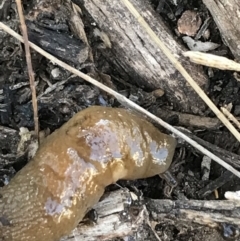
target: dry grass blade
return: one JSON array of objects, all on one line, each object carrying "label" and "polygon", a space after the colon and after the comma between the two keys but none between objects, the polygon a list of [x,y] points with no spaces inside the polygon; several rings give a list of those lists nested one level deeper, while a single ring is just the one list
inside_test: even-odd
[{"label": "dry grass blade", "polygon": [[192,87],[198,94],[202,99],[216,115],[229,130],[236,138],[239,142],[240,140],[240,135],[238,131],[236,129],[223,114],[208,97],[204,92],[192,78],[184,68],[181,64],[173,55],[160,39],[157,36],[150,27],[140,14],[138,12],[132,4],[127,0],[122,0],[122,1],[129,10],[138,21],[140,25],[144,28],[151,38],[157,45],[168,58],[174,66],[182,75],[188,82]]},{"label": "dry grass blade", "polygon": [[223,70],[238,71],[240,71],[240,64],[236,62],[225,57],[213,55],[213,54],[204,53],[196,51],[188,51],[182,54],[186,57],[189,57],[190,61],[195,63],[198,64],[206,66]]},{"label": "dry grass blade", "polygon": [[[82,78],[88,82],[92,84],[105,91],[113,96],[121,103],[125,106],[132,108],[147,116],[165,128],[183,139],[202,153],[218,163],[238,177],[240,178],[240,173],[230,165],[209,151],[175,128],[149,112],[135,103],[131,101],[124,96],[87,75],[56,58],[50,54],[43,50],[33,43],[29,42],[30,47],[32,48],[54,63],[58,65],[76,75]],[[0,21],[0,28],[1,28],[8,33],[23,43],[23,38],[18,34]]]},{"label": "dry grass blade", "polygon": [[21,0],[16,0],[17,7],[20,21],[21,25],[21,28],[24,42],[26,57],[28,71],[29,77],[30,85],[32,96],[32,102],[34,115],[35,133],[37,140],[40,138],[38,136],[39,132],[38,113],[37,100],[36,93],[34,73],[33,71],[31,57],[29,43],[28,39],[27,30],[24,18]]}]

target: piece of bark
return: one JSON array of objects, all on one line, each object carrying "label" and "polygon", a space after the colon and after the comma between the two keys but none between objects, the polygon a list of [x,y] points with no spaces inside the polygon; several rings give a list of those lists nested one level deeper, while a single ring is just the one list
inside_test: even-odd
[{"label": "piece of bark", "polygon": [[28,36],[30,41],[31,41],[46,51],[57,57],[64,61],[69,62],[75,65],[79,65],[84,63],[88,59],[89,53],[89,47],[84,43],[80,40],[74,37],[70,36],[68,32],[61,32],[50,30],[45,27],[40,26],[36,23],[26,20],[26,24],[28,29]]},{"label": "piece of bark", "polygon": [[[167,58],[158,48],[138,22],[132,15],[122,2],[117,0],[105,0],[107,1],[91,0],[86,1],[78,0],[72,1],[82,8],[83,12],[87,12],[93,19],[89,18],[85,20],[90,25],[93,21],[100,30],[107,34],[111,42],[112,48],[107,48],[99,50],[107,61],[115,66],[115,70],[121,74],[122,78],[136,84],[141,87],[148,87],[152,89],[158,89],[160,88],[164,90],[168,99],[172,102],[174,106],[179,107],[185,112],[200,113],[205,108],[205,104],[189,85],[186,81],[174,67]],[[202,67],[193,64],[183,57],[182,52],[186,50],[179,45],[158,15],[154,11],[148,1],[131,0],[131,2],[153,29],[160,39],[181,63],[200,86],[204,88],[207,86],[207,79],[203,72]]]},{"label": "piece of bark", "polygon": [[214,20],[217,25],[220,32],[223,40],[224,42],[230,49],[235,58],[239,61],[240,59],[240,31],[239,27],[240,21],[239,15],[240,9],[240,1],[238,0],[203,0],[203,2],[206,6],[210,12]]}]

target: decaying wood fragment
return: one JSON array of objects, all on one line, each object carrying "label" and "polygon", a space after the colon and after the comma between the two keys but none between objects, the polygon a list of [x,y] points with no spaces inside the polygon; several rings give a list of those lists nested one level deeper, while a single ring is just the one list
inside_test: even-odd
[{"label": "decaying wood fragment", "polygon": [[182,126],[189,128],[189,127],[192,128],[211,129],[218,129],[221,125],[221,121],[220,123],[219,119],[215,118],[200,116],[189,114],[182,113],[174,111],[168,110],[168,109],[154,106],[155,107],[149,109],[152,113],[166,121],[168,121],[175,116],[176,116],[177,120],[177,125]]},{"label": "decaying wood fragment", "polygon": [[203,0],[203,2],[206,6],[210,12],[214,20],[217,25],[220,32],[223,40],[225,44],[229,47],[232,53],[235,57],[236,59],[240,60],[240,31],[239,27],[240,21],[239,15],[240,9],[240,4],[239,0]]},{"label": "decaying wood fragment", "polygon": [[84,221],[80,223],[76,229],[66,238],[62,239],[62,241],[78,241],[82,240],[87,241],[108,240],[114,238],[120,237],[124,237],[132,234],[138,230],[139,226],[144,223],[144,207],[140,206],[134,209],[133,208],[131,194],[128,190],[119,190],[105,195],[100,202],[92,208],[97,212],[98,218],[97,222],[95,223],[88,220],[84,224]]},{"label": "decaying wood fragment", "polygon": [[[156,46],[145,31],[124,5],[121,1],[113,0],[102,1],[94,0],[87,1],[75,0],[72,1],[83,9],[81,10],[91,16],[94,20],[84,20],[91,21],[87,24],[92,24],[93,21],[97,28],[106,33],[110,39],[112,48],[99,49],[106,60],[115,66],[116,70],[120,73],[122,78],[128,81],[136,84],[141,87],[148,87],[152,89],[160,88],[164,90],[169,100],[176,106],[178,106],[185,111],[199,113],[205,108],[203,103],[198,96],[175,69],[166,57]],[[202,88],[206,87],[207,83],[206,77],[203,72],[201,67],[189,63],[186,59],[180,56],[185,49],[178,44],[164,24],[160,17],[156,15],[148,1],[142,1],[133,0],[132,3],[142,15],[144,19],[148,22],[158,36],[171,51],[198,83]]]},{"label": "decaying wood fragment", "polygon": [[231,172],[227,171],[225,171],[222,175],[207,185],[198,192],[198,194],[199,198],[203,198],[207,196],[216,190],[221,187],[225,184],[230,181],[234,178],[234,176]]},{"label": "decaying wood fragment", "polygon": [[28,28],[28,32],[29,40],[31,41],[48,52],[61,59],[72,64],[79,65],[84,63],[88,59],[89,53],[89,49],[87,45],[80,40],[74,37],[69,36],[68,33],[62,32],[53,31],[38,25],[39,24],[27,21],[26,22]]},{"label": "decaying wood fragment", "polygon": [[240,224],[239,213],[240,215],[240,203],[237,201],[231,201],[227,200],[219,201],[209,201],[205,200],[201,201],[193,200],[179,200],[175,201],[169,200],[154,200],[150,199],[147,204],[147,208],[152,215],[153,219],[159,221],[163,222],[168,220],[173,223],[182,222],[197,223],[201,225],[206,225],[212,227],[217,227],[223,223],[227,223],[239,226]]},{"label": "decaying wood fragment", "polygon": [[[201,226],[220,227],[222,224],[227,223],[233,225],[240,225],[239,213],[240,211],[240,203],[235,201],[214,201],[180,200],[174,201],[165,199],[161,200],[146,199],[141,202],[135,210],[135,212],[131,211],[131,206],[130,202],[126,202],[130,197],[130,193],[126,190],[118,190],[106,195],[94,208],[97,212],[99,216],[98,220],[95,224],[80,223],[70,236],[62,239],[61,241],[78,241],[83,240],[88,241],[109,240],[115,237],[124,237],[138,233],[145,222],[166,223],[176,225],[180,223],[187,225],[195,223]],[[150,215],[148,221],[143,210],[147,210]],[[142,241],[145,239],[140,237],[136,240]]]}]

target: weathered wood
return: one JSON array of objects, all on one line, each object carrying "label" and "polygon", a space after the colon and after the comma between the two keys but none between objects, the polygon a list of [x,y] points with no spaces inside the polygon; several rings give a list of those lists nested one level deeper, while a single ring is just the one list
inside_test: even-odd
[{"label": "weathered wood", "polygon": [[[169,100],[177,107],[179,107],[184,111],[196,113],[200,113],[205,107],[204,103],[186,82],[185,80],[173,66],[166,57],[157,47],[137,21],[131,14],[121,1],[115,0],[108,0],[104,1],[96,0],[73,0],[80,8],[94,19],[88,18],[84,20],[88,22],[88,26],[94,22],[99,29],[107,34],[110,39],[112,47],[111,49],[107,48],[99,50],[107,61],[115,66],[117,72],[119,72],[124,79],[143,87],[149,87],[153,89],[160,88],[164,90]],[[176,41],[159,16],[154,11],[148,1],[131,0],[132,4],[136,7],[158,36],[161,39],[198,83],[203,88],[207,85],[207,81],[201,67],[188,62],[181,54],[185,49]]]},{"label": "weathered wood", "polygon": [[154,200],[150,199],[147,204],[147,208],[150,212],[154,220],[163,222],[163,221],[167,222],[167,219],[173,223],[183,222],[190,223],[196,223],[202,225],[207,225],[211,227],[219,227],[220,224],[226,223],[239,226],[240,225],[240,221],[239,217],[240,213],[240,203],[236,201],[230,201],[226,200],[220,201],[212,201],[184,200],[179,200],[175,201],[169,200]]},{"label": "weathered wood", "polygon": [[75,65],[79,65],[84,63],[88,59],[89,53],[88,46],[80,40],[74,37],[69,36],[68,32],[59,32],[51,30],[41,26],[36,23],[25,20],[28,28],[28,32],[29,40],[31,41],[46,51],[59,58],[67,62]]},{"label": "weathered wood", "polygon": [[134,231],[138,230],[139,226],[143,224],[144,220],[144,211],[143,207],[139,207],[139,212],[135,215],[129,211],[132,202],[130,192],[126,190],[117,190],[119,191],[112,192],[104,196],[100,202],[93,207],[96,211],[98,215],[97,223],[81,222],[75,230],[73,230],[72,234],[67,237],[62,239],[62,241],[79,241],[81,240],[88,241],[107,240],[118,237],[124,237],[133,234]]},{"label": "weathered wood", "polygon": [[214,192],[214,191],[218,189],[228,182],[232,181],[234,177],[234,173],[233,175],[230,171],[225,171],[222,175],[213,181],[211,182],[203,188],[198,192],[198,196],[199,198],[203,198]]},{"label": "weathered wood", "polygon": [[240,1],[238,0],[203,0],[203,2],[206,6],[210,12],[214,20],[217,25],[220,32],[223,40],[225,43],[230,49],[235,58],[239,61],[240,59],[240,28],[239,30],[240,20],[239,14],[240,12]]},{"label": "weathered wood", "polygon": [[[239,217],[240,213],[240,203],[235,201],[209,201],[187,200],[179,200],[175,201],[169,200],[161,200],[145,199],[135,208],[135,212],[131,212],[131,207],[134,207],[133,203],[128,201],[132,199],[129,191],[119,190],[118,191],[112,192],[103,198],[94,208],[97,212],[99,216],[97,223],[94,224],[80,223],[78,227],[67,237],[62,239],[61,241],[78,241],[82,240],[87,241],[108,240],[117,237],[125,237],[129,235],[133,235],[138,232],[145,223],[149,223],[153,221],[160,223],[169,223],[173,225],[183,224],[188,225],[193,223],[210,227],[221,227],[222,224],[226,223],[234,225],[240,225],[240,221]],[[138,241],[143,241],[145,237],[139,236]]]},{"label": "weathered wood", "polygon": [[217,129],[221,126],[221,123],[218,118],[214,118],[201,116],[183,113],[169,110],[168,109],[154,106],[149,108],[149,109],[152,113],[166,121],[167,121],[174,116],[176,116],[177,120],[177,124],[175,125],[183,126],[189,128],[195,128],[208,129],[212,130]]}]

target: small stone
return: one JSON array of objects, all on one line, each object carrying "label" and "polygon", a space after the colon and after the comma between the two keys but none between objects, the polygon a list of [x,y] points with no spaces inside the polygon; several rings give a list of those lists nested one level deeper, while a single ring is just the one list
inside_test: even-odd
[{"label": "small stone", "polygon": [[164,91],[161,89],[157,89],[153,91],[152,92],[153,96],[157,98],[162,97],[164,95]]},{"label": "small stone", "polygon": [[60,74],[60,69],[58,68],[54,68],[53,70],[52,68],[51,74],[53,78],[54,79],[58,78]]},{"label": "small stone", "polygon": [[184,34],[190,36],[195,36],[200,27],[202,23],[201,17],[199,15],[196,11],[188,10],[184,12],[180,18],[177,23],[178,27],[178,31],[182,34]]}]

